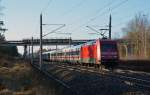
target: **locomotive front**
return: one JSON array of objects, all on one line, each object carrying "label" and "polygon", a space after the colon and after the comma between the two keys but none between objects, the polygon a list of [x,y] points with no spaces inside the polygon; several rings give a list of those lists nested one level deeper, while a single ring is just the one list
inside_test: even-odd
[{"label": "locomotive front", "polygon": [[108,67],[113,67],[117,65],[118,63],[119,58],[118,54],[117,41],[109,40],[101,40],[100,42],[100,46],[101,50],[100,48],[101,56],[101,64],[102,64]]}]

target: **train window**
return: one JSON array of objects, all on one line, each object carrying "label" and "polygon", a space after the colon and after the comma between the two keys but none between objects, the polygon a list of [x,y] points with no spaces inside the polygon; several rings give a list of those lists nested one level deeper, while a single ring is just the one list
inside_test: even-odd
[{"label": "train window", "polygon": [[66,55],[69,55],[69,52],[66,52]]},{"label": "train window", "polygon": [[76,55],[79,55],[79,51],[80,50],[76,51]]},{"label": "train window", "polygon": [[62,56],[62,53],[57,53],[57,56]]},{"label": "train window", "polygon": [[79,55],[79,51],[75,51],[74,50],[73,55]]},{"label": "train window", "polygon": [[72,54],[75,55],[76,55],[76,51],[73,51]]},{"label": "train window", "polygon": [[109,51],[107,50],[116,51],[117,49],[117,45],[115,44],[107,44],[103,43],[102,45],[101,43],[101,51]]},{"label": "train window", "polygon": [[94,41],[93,40],[92,45],[97,43],[95,42],[97,41]]},{"label": "train window", "polygon": [[54,53],[54,56],[56,56],[56,53]]}]

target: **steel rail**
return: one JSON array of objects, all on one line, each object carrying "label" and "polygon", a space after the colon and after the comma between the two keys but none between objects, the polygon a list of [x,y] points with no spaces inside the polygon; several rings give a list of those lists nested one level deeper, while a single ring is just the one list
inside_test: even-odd
[{"label": "steel rail", "polygon": [[[88,70],[88,67],[87,69],[83,68],[82,69],[82,65],[81,68],[78,68],[74,66],[58,65],[60,66],[57,65],[57,67],[65,68],[66,69],[67,67],[68,70],[72,70],[80,72],[83,71],[87,71],[93,73],[95,73],[99,75],[100,74],[104,74],[109,76],[118,78],[122,80],[130,82],[132,85],[131,86],[133,86],[133,84],[137,85],[138,86],[150,89],[150,85],[149,87],[150,84],[150,81],[148,80],[141,79],[133,77],[131,77],[123,75],[119,75],[115,73],[109,71],[101,72],[92,70]],[[144,85],[145,84],[147,85]]]},{"label": "steel rail", "polygon": [[37,66],[35,64],[31,64],[32,66],[32,67],[36,68],[36,69],[44,74],[50,78],[61,84],[63,86],[68,89],[70,89],[70,86],[65,83],[62,81],[56,78],[53,77],[55,76],[49,75],[51,74],[47,72],[49,71],[41,69]]}]

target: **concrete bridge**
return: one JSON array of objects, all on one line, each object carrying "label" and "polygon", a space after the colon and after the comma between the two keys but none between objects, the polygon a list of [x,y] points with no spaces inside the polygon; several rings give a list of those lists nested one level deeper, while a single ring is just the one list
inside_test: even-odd
[{"label": "concrete bridge", "polygon": [[[30,39],[24,39],[22,40],[14,40],[8,41],[0,42],[0,46],[9,46],[7,45],[16,46],[23,46],[24,48],[24,56],[28,55],[27,54],[27,47],[29,46],[30,47],[33,43],[33,46],[40,46],[40,39],[32,39],[34,40]],[[54,45],[57,47],[58,45],[62,45],[60,46],[65,45],[76,45],[84,43],[88,41],[92,41],[92,39],[90,40],[85,40],[87,39],[83,40],[79,40],[65,39],[44,39],[43,38],[42,43],[43,46]]]},{"label": "concrete bridge", "polygon": [[[65,39],[43,39],[42,43],[44,43],[42,44],[46,46],[49,45],[75,45],[84,43],[88,41],[92,41],[92,39],[90,40],[85,40],[87,39],[83,40],[79,40]],[[0,46],[10,45],[17,46],[26,46],[24,45],[30,46],[32,42],[32,39],[25,39],[21,40],[14,40],[10,41],[0,42]],[[40,39],[33,39],[33,45],[35,46],[39,46],[40,44]]]}]

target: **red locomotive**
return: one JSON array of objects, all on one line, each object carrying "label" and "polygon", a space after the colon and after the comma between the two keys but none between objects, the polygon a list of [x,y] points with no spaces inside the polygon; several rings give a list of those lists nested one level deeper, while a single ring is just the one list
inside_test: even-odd
[{"label": "red locomotive", "polygon": [[43,58],[44,60],[55,61],[65,62],[74,64],[79,63],[77,64],[82,64],[98,66],[103,65],[107,67],[112,67],[116,65],[117,65],[119,57],[118,56],[117,41],[106,39],[102,40],[100,39],[96,39],[98,40],[87,42],[87,43],[75,46],[67,47],[69,48],[64,48],[60,50],[51,51],[43,53]]}]

